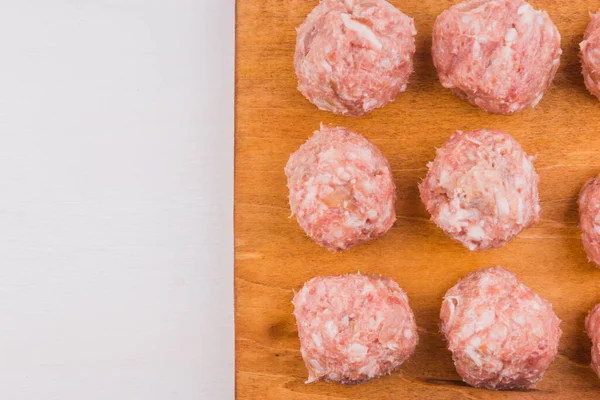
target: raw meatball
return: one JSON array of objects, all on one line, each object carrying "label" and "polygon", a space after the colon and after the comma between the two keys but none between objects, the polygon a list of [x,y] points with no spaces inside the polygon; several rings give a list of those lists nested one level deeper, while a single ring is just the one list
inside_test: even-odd
[{"label": "raw meatball", "polygon": [[546,12],[533,9],[530,4],[522,0],[470,0],[455,5],[439,15],[434,25],[432,53],[440,81],[444,87],[452,89],[454,93],[463,99],[491,113],[506,114],[517,112],[527,107],[534,107],[541,99],[545,90],[549,87],[559,66],[561,52],[560,45],[560,34]]},{"label": "raw meatball", "polygon": [[600,83],[598,73],[600,70],[600,11],[595,14],[590,14],[591,20],[587,27],[584,35],[584,39],[580,44],[580,54],[582,65],[582,72],[585,84],[590,93],[600,99]]},{"label": "raw meatball", "polygon": [[582,234],[582,241],[589,261],[595,262],[596,266],[600,266],[600,176],[588,180],[580,191],[578,202],[579,208],[579,224]]},{"label": "raw meatball", "polygon": [[410,75],[413,71],[413,56],[415,51],[414,36],[416,32],[413,19],[408,17],[384,0],[321,0],[298,29],[294,62],[296,74],[299,81],[298,88],[303,95],[320,109],[343,115],[359,116],[381,107],[394,100],[399,92],[404,92]]},{"label": "raw meatball", "polygon": [[534,388],[557,354],[558,346],[562,332],[559,326],[561,321],[552,310],[552,305],[518,280],[514,274],[501,267],[497,266],[477,270],[468,274],[446,293],[441,308],[441,330],[445,337],[452,355],[458,373],[468,385],[491,389]]},{"label": "raw meatball", "polygon": [[538,177],[532,163],[533,157],[528,156],[517,141],[504,131],[496,130],[476,130],[468,132],[458,131],[439,149],[433,162],[428,164],[429,170],[424,180],[419,186],[421,198],[433,221],[452,238],[460,242],[470,250],[475,251],[491,249],[501,247],[515,237],[523,229],[539,221],[540,209],[538,190]]},{"label": "raw meatball", "polygon": [[591,365],[594,370],[596,374],[600,376],[600,304],[597,304],[589,313],[586,318],[585,323],[586,330],[588,335],[592,341],[591,356]]},{"label": "raw meatball", "polygon": [[345,383],[358,383],[390,373],[397,368],[413,354],[418,341],[417,329],[414,316],[406,295],[395,281],[388,278],[372,277],[357,274],[340,276],[316,277],[306,283],[293,299],[294,309],[301,346],[301,353],[308,370],[308,383],[323,380]]},{"label": "raw meatball", "polygon": [[386,234],[396,220],[395,209],[396,192],[389,163],[379,149],[363,137],[342,127],[331,128],[321,125],[321,130],[315,132],[313,136],[294,153],[290,157],[284,171],[288,179],[289,199],[292,215],[296,215],[298,222],[309,237],[332,252],[344,250]]}]

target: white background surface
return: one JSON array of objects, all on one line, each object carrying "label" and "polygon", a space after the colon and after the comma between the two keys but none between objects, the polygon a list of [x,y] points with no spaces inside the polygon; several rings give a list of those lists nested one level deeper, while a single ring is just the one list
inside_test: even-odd
[{"label": "white background surface", "polygon": [[206,0],[6,0],[0,2],[0,392],[0,399],[224,399],[233,397],[233,247],[232,241],[234,0]]}]

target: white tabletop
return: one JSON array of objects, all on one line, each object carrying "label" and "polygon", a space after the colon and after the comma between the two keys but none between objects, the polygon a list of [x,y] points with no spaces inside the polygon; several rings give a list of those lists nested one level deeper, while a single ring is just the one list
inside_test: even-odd
[{"label": "white tabletop", "polygon": [[234,0],[33,0],[4,2],[0,16],[0,304],[0,399],[222,399],[233,398],[233,243],[232,239]]}]

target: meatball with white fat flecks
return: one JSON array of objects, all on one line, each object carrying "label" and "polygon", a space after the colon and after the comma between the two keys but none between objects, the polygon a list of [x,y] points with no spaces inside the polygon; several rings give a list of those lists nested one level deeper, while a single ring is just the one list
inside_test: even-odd
[{"label": "meatball with white fat flecks", "polygon": [[428,173],[419,186],[421,199],[435,224],[452,238],[460,242],[471,251],[494,249],[505,245],[524,229],[537,222],[540,216],[540,205],[538,189],[539,178],[533,166],[533,157],[527,155],[517,141],[505,131],[484,129],[466,132],[456,131],[438,151],[434,160],[428,164]]},{"label": "meatball with white fat flecks", "polygon": [[343,115],[360,116],[394,101],[398,94],[406,90],[409,77],[413,71],[413,56],[415,52],[415,38],[416,32],[413,20],[384,0],[322,0],[312,11],[304,22],[297,30],[297,39],[294,60],[295,71],[298,79],[298,89],[306,98],[320,109]]}]

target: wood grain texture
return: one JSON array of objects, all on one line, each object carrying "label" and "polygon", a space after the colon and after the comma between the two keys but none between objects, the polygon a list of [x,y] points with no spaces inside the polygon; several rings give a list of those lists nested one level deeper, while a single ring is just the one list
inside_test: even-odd
[{"label": "wood grain texture", "polygon": [[[512,116],[489,115],[456,98],[439,84],[431,58],[431,31],[436,16],[457,1],[423,0],[390,1],[414,19],[417,27],[415,69],[407,91],[391,104],[360,118],[342,117],[318,110],[298,92],[292,61],[295,43],[295,29],[317,2],[294,0],[237,0],[235,213],[236,387],[238,399],[411,399],[415,398],[456,399],[557,398],[600,397],[600,381],[589,366],[591,349],[582,324],[586,313],[600,298],[600,271],[587,262],[577,226],[576,195],[586,179],[600,172],[600,102],[586,92],[580,72],[577,49],[589,16],[600,4],[586,1],[532,1],[533,6],[547,10],[562,34],[563,58],[554,83],[535,110],[527,110]],[[462,385],[438,329],[439,310],[444,292],[466,273],[490,265],[502,265],[514,272],[531,288],[552,302],[562,322],[563,335],[559,355],[534,392],[491,392]],[[408,294],[419,325],[420,341],[415,354],[396,374],[356,386],[344,386],[332,383],[304,384],[307,374],[301,358],[291,302],[293,291],[314,276],[346,273],[358,271],[392,276]],[[456,129],[467,130],[498,127],[511,133],[529,154],[537,154],[536,167],[541,179],[542,220],[503,248],[474,254],[445,236],[430,220],[418,197],[417,186],[435,152]],[[283,168],[289,157],[322,123],[345,126],[373,141],[390,160],[397,188],[397,222],[385,237],[340,254],[331,254],[306,237],[290,214]]]}]

